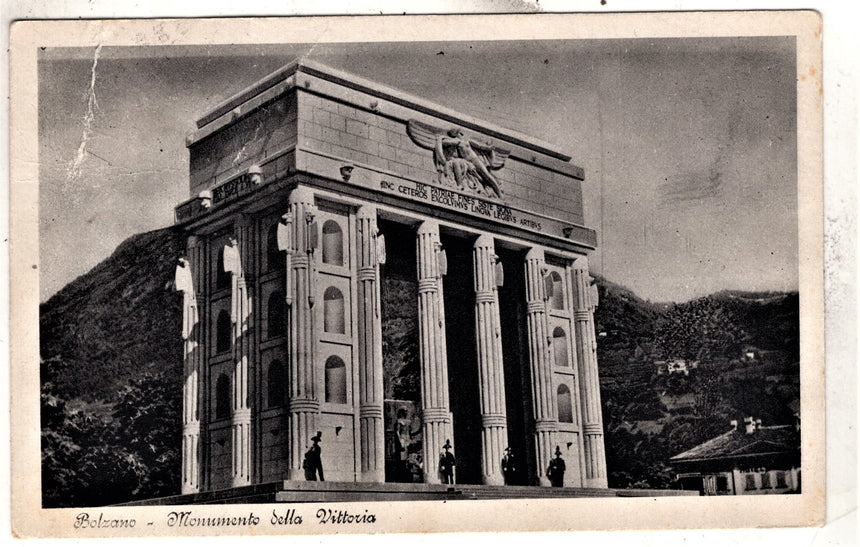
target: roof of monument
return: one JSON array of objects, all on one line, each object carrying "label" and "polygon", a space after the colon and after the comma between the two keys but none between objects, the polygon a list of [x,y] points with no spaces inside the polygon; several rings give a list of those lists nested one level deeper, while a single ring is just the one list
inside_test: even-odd
[{"label": "roof of monument", "polygon": [[279,93],[299,86],[297,74],[302,73],[340,85],[370,96],[379,98],[419,112],[439,118],[485,134],[505,140],[563,162],[569,162],[571,157],[560,150],[554,145],[516,131],[498,126],[404,92],[328,66],[306,58],[299,58],[226,99],[211,109],[197,120],[198,133],[202,133],[207,125],[211,124],[223,116],[228,115],[236,108],[280,85]]}]

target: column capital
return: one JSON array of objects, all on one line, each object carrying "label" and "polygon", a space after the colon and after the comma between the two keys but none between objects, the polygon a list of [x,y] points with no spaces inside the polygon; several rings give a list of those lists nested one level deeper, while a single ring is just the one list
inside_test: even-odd
[{"label": "column capital", "polygon": [[292,205],[303,203],[304,204],[314,204],[314,196],[313,192],[310,188],[303,186],[298,186],[289,194],[289,203]]},{"label": "column capital", "polygon": [[375,221],[377,217],[377,210],[376,206],[367,204],[359,207],[356,214],[358,220],[366,219],[370,219]]},{"label": "column capital", "polygon": [[526,261],[535,261],[533,260],[544,261],[545,257],[544,249],[540,247],[532,247],[527,253],[525,257]]},{"label": "column capital", "polygon": [[494,239],[491,235],[487,234],[483,234],[478,237],[474,243],[474,248],[482,248],[494,249]]},{"label": "column capital", "polygon": [[417,231],[419,236],[424,235],[439,235],[439,223],[434,220],[425,220],[419,224]]},{"label": "column capital", "polygon": [[578,273],[588,273],[588,269],[589,267],[588,262],[588,258],[585,256],[580,256],[573,261],[573,266],[574,270]]}]

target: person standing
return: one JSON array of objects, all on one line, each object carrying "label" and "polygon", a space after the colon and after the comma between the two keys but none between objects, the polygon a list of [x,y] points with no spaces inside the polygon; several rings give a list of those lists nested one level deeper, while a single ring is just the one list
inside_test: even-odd
[{"label": "person standing", "polygon": [[439,468],[440,477],[443,484],[454,484],[454,468],[456,464],[454,455],[449,450],[451,447],[450,440],[446,438],[446,442],[443,446],[443,451],[440,455]]},{"label": "person standing", "polygon": [[516,467],[516,462],[511,447],[506,447],[504,451],[504,455],[501,461],[501,468],[503,475],[505,485],[511,485],[515,483]]},{"label": "person standing", "polygon": [[303,464],[303,468],[305,472],[305,478],[309,481],[316,481],[318,475],[319,481],[324,481],[324,476],[321,458],[321,448],[318,443],[321,442],[321,431],[318,431],[316,435],[311,438],[312,445],[305,454]]},{"label": "person standing", "polygon": [[563,487],[564,483],[564,475],[566,467],[564,460],[561,456],[561,452],[559,446],[557,446],[555,452],[556,457],[551,460],[547,470],[547,476],[550,481],[552,487]]}]

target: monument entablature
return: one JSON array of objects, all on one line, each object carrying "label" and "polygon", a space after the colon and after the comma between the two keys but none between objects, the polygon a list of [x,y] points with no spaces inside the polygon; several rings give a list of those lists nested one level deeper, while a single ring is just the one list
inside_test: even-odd
[{"label": "monument entablature", "polygon": [[[282,480],[550,485],[549,464],[554,461],[553,485],[606,487],[606,474],[593,316],[598,297],[587,267],[587,253],[596,247],[596,232],[583,225],[582,195],[583,171],[552,145],[346,73],[304,59],[285,67],[223,102],[201,118],[187,140],[190,156],[190,198],[176,207],[176,223],[188,233],[187,251],[178,263],[176,285],[184,297],[185,380],[182,491],[193,492]],[[565,474],[558,476],[559,458],[567,461]]]}]

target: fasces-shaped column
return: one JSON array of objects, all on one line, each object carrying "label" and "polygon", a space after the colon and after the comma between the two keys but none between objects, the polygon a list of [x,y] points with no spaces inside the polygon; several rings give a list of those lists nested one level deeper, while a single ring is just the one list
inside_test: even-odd
[{"label": "fasces-shaped column", "polygon": [[419,329],[419,343],[421,370],[421,381],[425,483],[441,483],[437,470],[437,456],[448,438],[452,440],[449,402],[444,307],[441,276],[439,271],[438,254],[441,247],[439,240],[439,225],[434,221],[425,221],[419,227],[417,233],[417,253]]},{"label": "fasces-shaped column", "polygon": [[526,255],[525,275],[529,356],[533,410],[535,421],[535,437],[536,471],[540,486],[550,486],[550,482],[546,475],[546,469],[553,456],[558,430],[556,392],[553,384],[552,367],[552,350],[547,318],[544,278],[545,272],[544,253],[542,249],[532,248]]},{"label": "fasces-shaped column", "polygon": [[289,438],[288,465],[288,475],[291,480],[303,480],[302,462],[304,453],[317,429],[317,419],[320,409],[314,370],[315,356],[315,334],[314,315],[311,310],[314,292],[315,262],[309,236],[315,213],[313,193],[307,188],[299,187],[290,193],[291,232],[289,256],[290,278],[287,287],[290,292],[287,298],[290,303],[288,310],[289,338],[290,342],[287,380],[289,388],[288,417]]},{"label": "fasces-shaped column", "polygon": [[573,270],[575,299],[574,310],[577,356],[580,379],[581,400],[585,464],[585,487],[607,488],[607,480],[603,429],[593,313],[597,305],[597,286],[591,284],[591,278],[589,274],[587,258],[581,257],[575,261]]},{"label": "fasces-shaped column", "polygon": [[225,248],[224,265],[232,274],[232,298],[231,317],[233,325],[233,354],[234,360],[232,417],[231,421],[232,441],[232,486],[242,486],[251,484],[252,462],[252,426],[250,402],[251,398],[251,375],[254,368],[255,349],[254,340],[252,287],[249,287],[248,276],[252,274],[252,265],[254,261],[254,223],[251,217],[243,215],[236,224],[234,238]]},{"label": "fasces-shaped column", "polygon": [[382,330],[380,312],[380,293],[376,239],[377,235],[376,208],[366,205],[359,208],[357,215],[357,294],[358,316],[359,412],[361,471],[361,481],[366,482],[385,482],[383,404]]},{"label": "fasces-shaped column", "polygon": [[473,251],[477,360],[479,371],[480,404],[482,423],[482,480],[484,484],[497,485],[505,484],[500,468],[500,464],[507,441],[507,428],[504,385],[504,378],[497,288],[495,270],[497,259],[495,254],[493,237],[482,235],[474,242]]},{"label": "fasces-shaped column", "polygon": [[200,420],[200,383],[202,379],[203,357],[200,344],[201,340],[201,327],[199,321],[199,308],[197,289],[204,287],[205,258],[204,242],[193,236],[189,236],[187,242],[187,258],[181,260],[176,269],[175,288],[183,293],[183,324],[182,335],[184,342],[184,366],[183,413],[181,494],[195,493],[200,491],[202,480],[202,458],[200,438],[201,427]]}]

